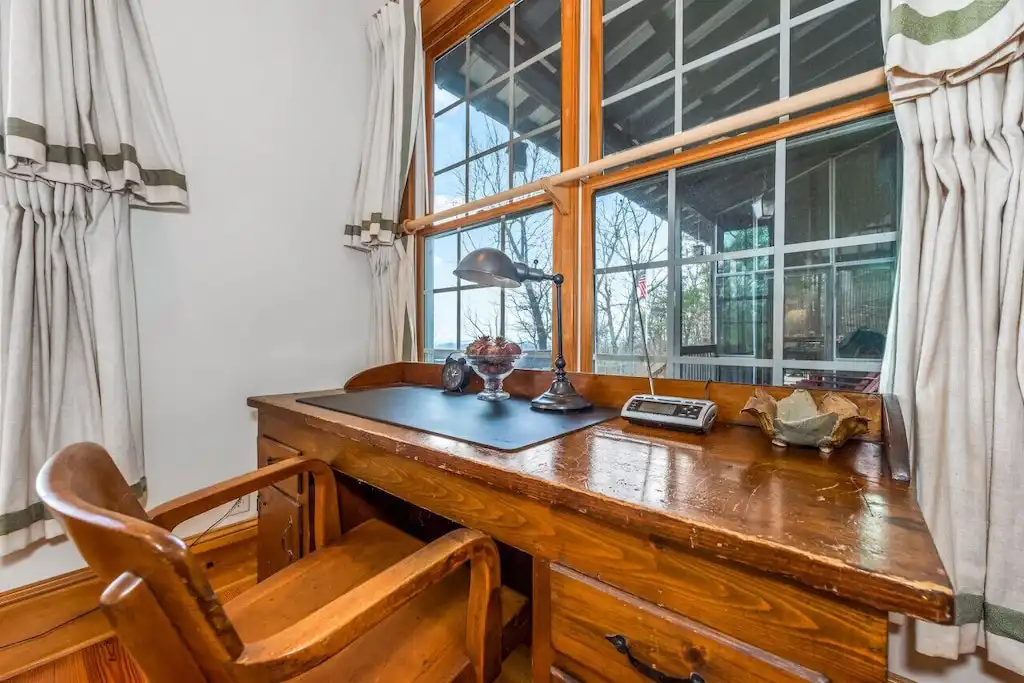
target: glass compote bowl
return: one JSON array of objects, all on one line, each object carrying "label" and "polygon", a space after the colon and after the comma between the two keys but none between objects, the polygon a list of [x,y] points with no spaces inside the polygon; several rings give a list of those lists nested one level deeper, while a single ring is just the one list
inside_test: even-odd
[{"label": "glass compote bowl", "polygon": [[466,355],[467,362],[484,381],[484,390],[477,395],[478,400],[491,401],[501,401],[511,398],[509,394],[503,390],[503,380],[509,376],[522,356],[521,354],[513,355]]}]

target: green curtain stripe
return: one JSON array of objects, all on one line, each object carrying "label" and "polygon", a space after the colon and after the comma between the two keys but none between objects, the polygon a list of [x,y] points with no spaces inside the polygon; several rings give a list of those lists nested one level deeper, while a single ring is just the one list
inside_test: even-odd
[{"label": "green curtain stripe", "polygon": [[[137,150],[132,146],[122,142],[119,154],[103,154],[96,144],[86,144],[81,148],[47,144],[45,128],[39,125],[10,116],[7,120],[7,134],[28,139],[45,146],[47,162],[86,167],[88,163],[97,163],[109,172],[123,172],[125,163],[129,162],[139,168],[143,182],[148,186],[173,186],[187,192],[186,177],[179,172],[167,169],[145,169],[139,164]],[[6,152],[5,145],[0,141],[0,151]]]},{"label": "green curtain stripe", "polygon": [[[37,502],[24,509],[0,515],[0,537],[28,527],[37,522],[53,518],[42,502]],[[133,494],[136,498],[140,498],[147,490],[146,478],[144,477],[130,487]]]},{"label": "green curtain stripe", "polygon": [[985,631],[994,635],[1024,643],[1024,612],[986,602],[982,596],[973,594],[957,594],[955,598],[955,624],[959,626],[984,621]]},{"label": "green curtain stripe", "polygon": [[900,34],[925,45],[933,45],[942,41],[959,39],[972,33],[996,16],[1001,10],[1009,4],[1010,0],[976,0],[958,10],[949,10],[933,16],[926,16],[907,4],[899,5],[890,14],[889,37]]},{"label": "green curtain stripe", "polygon": [[955,597],[954,612],[956,625],[961,625],[974,623],[978,623],[983,619],[985,606],[983,596],[974,594],[957,593]]}]

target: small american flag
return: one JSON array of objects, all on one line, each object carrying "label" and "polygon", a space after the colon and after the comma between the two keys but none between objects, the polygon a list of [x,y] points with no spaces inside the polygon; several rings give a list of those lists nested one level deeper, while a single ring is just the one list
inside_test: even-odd
[{"label": "small american flag", "polygon": [[645,300],[647,296],[647,288],[646,273],[645,271],[640,274],[640,276],[637,281],[638,297],[641,300]]}]

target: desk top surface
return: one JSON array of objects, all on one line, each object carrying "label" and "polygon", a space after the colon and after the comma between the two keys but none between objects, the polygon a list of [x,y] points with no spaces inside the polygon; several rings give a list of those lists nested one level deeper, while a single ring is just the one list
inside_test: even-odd
[{"label": "desk top surface", "polygon": [[[297,399],[320,392],[251,398],[248,405],[279,416],[298,418],[311,426],[346,436],[371,439],[374,445],[449,471],[568,508],[644,534],[659,543],[673,543],[686,550],[725,559],[784,576],[871,606],[944,623],[952,618],[952,589],[910,486],[890,479],[881,443],[852,441],[825,461],[814,450],[773,448],[757,429],[744,425],[720,424],[707,436],[675,433],[632,425],[618,418],[521,451],[503,452],[435,435],[299,403]],[[348,390],[389,384],[424,383],[426,374],[417,364],[396,364],[397,372],[368,371],[348,382]]]}]

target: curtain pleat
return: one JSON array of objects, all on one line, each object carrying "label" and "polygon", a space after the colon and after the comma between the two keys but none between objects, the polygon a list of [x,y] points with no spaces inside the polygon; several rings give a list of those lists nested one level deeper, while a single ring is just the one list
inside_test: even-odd
[{"label": "curtain pleat", "polygon": [[0,232],[0,556],[59,532],[35,494],[35,476],[46,459],[68,443],[86,440],[103,443],[139,496],[146,488],[143,456],[139,351],[130,233],[130,203],[187,205],[187,185],[163,90],[138,0],[0,0]]},{"label": "curtain pleat", "polygon": [[[423,63],[419,3],[414,0],[388,1],[372,18],[366,31],[371,51],[371,87],[366,103],[366,116],[359,174],[353,198],[353,218],[346,227],[347,245],[368,252],[371,280],[372,363],[380,364],[415,358],[416,351],[415,239],[402,235],[399,221],[403,195],[416,151],[416,197],[426,185],[426,175],[419,172],[419,167],[426,162],[422,142],[425,137]],[[417,200],[416,211],[422,215],[426,206]]]},{"label": "curtain pleat", "polygon": [[961,82],[947,81],[914,98],[897,101],[895,109],[905,147],[903,214],[896,304],[883,373],[883,390],[896,392],[907,414],[915,483],[920,505],[957,593],[954,627],[915,621],[917,649],[924,654],[953,658],[984,645],[992,662],[1024,674],[1024,526],[1018,522],[1020,493],[1024,488],[1024,360],[1024,191],[1021,181],[1024,155],[1024,60],[1017,58]]}]

